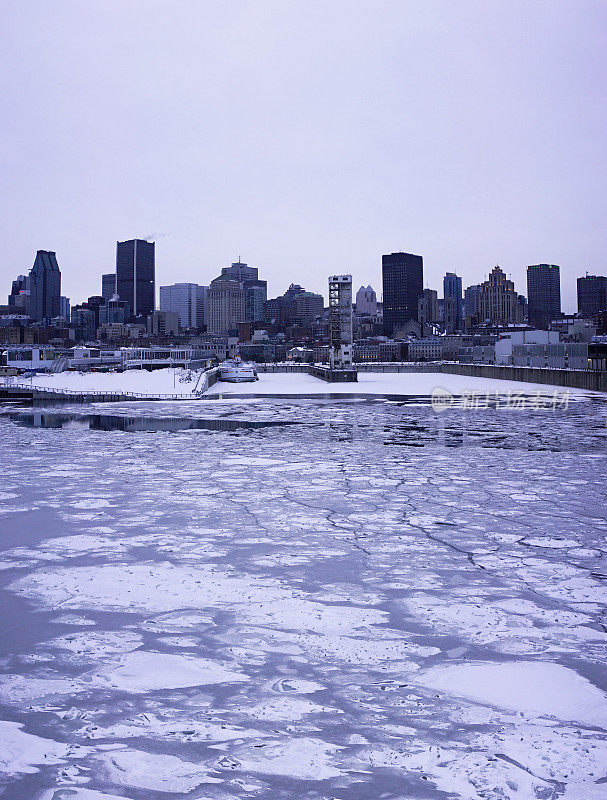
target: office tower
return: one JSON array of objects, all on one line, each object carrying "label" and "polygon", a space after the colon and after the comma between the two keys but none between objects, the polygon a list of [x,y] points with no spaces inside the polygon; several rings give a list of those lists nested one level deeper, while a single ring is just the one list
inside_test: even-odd
[{"label": "office tower", "polygon": [[208,333],[225,334],[234,329],[238,323],[246,321],[246,294],[242,283],[238,280],[228,279],[221,276],[210,282],[207,294],[208,302],[208,314],[207,329]]},{"label": "office tower", "polygon": [[127,301],[120,300],[116,293],[106,303],[100,306],[98,310],[98,324],[99,326],[117,323],[126,323],[129,311]]},{"label": "office tower", "polygon": [[71,327],[73,328],[76,342],[81,341],[92,341],[96,339],[96,327],[95,312],[84,304],[73,306],[71,313]]},{"label": "office tower", "polygon": [[294,305],[292,321],[296,321],[304,325],[312,325],[316,318],[322,315],[324,310],[324,300],[323,296],[312,292],[305,291],[296,294],[294,298]]},{"label": "office tower", "polygon": [[239,261],[237,262],[233,262],[230,267],[226,267],[222,268],[221,275],[223,278],[236,280],[243,283],[247,281],[258,281],[258,268],[250,267],[245,263]]},{"label": "office tower", "polygon": [[25,297],[28,296],[24,294],[28,288],[28,278],[24,275],[19,275],[16,280],[12,281],[11,292],[8,297],[8,306],[20,307],[25,305]]},{"label": "office tower", "polygon": [[529,323],[535,327],[547,329],[551,320],[561,315],[560,284],[560,268],[556,265],[540,264],[527,266],[527,292],[528,314]]},{"label": "office tower", "polygon": [[27,307],[29,316],[38,321],[49,321],[60,314],[61,276],[57,261],[55,252],[39,250],[32,268],[29,274],[28,283],[30,295]]},{"label": "office tower", "polygon": [[169,311],[156,311],[147,317],[147,333],[154,336],[158,336],[162,337],[176,335],[179,333],[180,323],[178,313]]},{"label": "office tower", "polygon": [[296,318],[296,296],[306,291],[301,285],[291,284],[284,294],[276,298],[271,299],[266,302],[265,315],[265,320],[272,323],[287,324]]},{"label": "office tower", "polygon": [[60,312],[59,316],[63,317],[68,324],[70,321],[70,299],[64,296],[60,296]]},{"label": "office tower", "polygon": [[155,243],[140,239],[117,242],[116,261],[116,291],[120,298],[128,303],[129,313],[129,319],[141,315],[146,316],[154,311],[155,303]]},{"label": "office tower", "polygon": [[422,256],[399,252],[382,255],[383,302],[383,316],[384,332],[387,336],[391,336],[399,331],[411,320],[417,320],[418,312],[418,301],[423,292],[423,260]]},{"label": "office tower", "polygon": [[593,316],[603,311],[607,311],[607,276],[586,275],[577,279],[577,297],[578,313],[582,316]]},{"label": "office tower", "polygon": [[527,298],[523,295],[517,294],[516,308],[515,313],[515,323],[523,323],[527,320],[528,316],[528,307]]},{"label": "office tower", "polygon": [[331,369],[347,369],[352,367],[352,344],[353,340],[352,309],[352,275],[334,275],[329,278],[329,305],[330,363]]},{"label": "office tower", "polygon": [[95,331],[99,327],[100,309],[105,303],[104,297],[100,296],[90,296],[85,303],[82,304],[82,306],[89,309],[93,311],[95,320]]},{"label": "office tower", "polygon": [[[462,279],[454,273],[448,272],[444,275],[443,286],[443,296],[445,301],[445,318],[448,332],[453,332],[462,328],[462,308],[463,304],[462,293]],[[450,299],[453,303],[447,303]]]},{"label": "office tower", "polygon": [[264,319],[265,315],[265,308],[267,300],[267,281],[263,280],[258,280],[254,281],[243,281],[245,293],[246,321],[259,321]]},{"label": "office tower", "polygon": [[102,290],[101,294],[106,301],[111,300],[116,293],[116,273],[112,273],[108,274],[102,274]]},{"label": "office tower", "polygon": [[177,283],[172,285],[160,287],[160,311],[178,313],[179,323],[182,329],[195,329],[201,327],[205,324],[205,312],[207,292],[207,287],[192,283]]},{"label": "office tower", "polygon": [[355,302],[357,314],[364,314],[373,315],[377,314],[377,297],[375,292],[370,285],[366,287],[361,286],[356,295],[356,300]]},{"label": "office tower", "polygon": [[222,268],[221,277],[225,279],[231,279],[240,282],[245,290],[245,321],[256,321],[263,320],[265,316],[265,307],[267,300],[267,281],[259,279],[258,272],[258,268],[248,266],[246,263],[238,261],[231,264],[231,266]]},{"label": "office tower", "polygon": [[438,306],[438,295],[436,290],[430,289],[424,289],[422,294],[418,301],[418,321],[421,325],[431,323],[436,323],[439,317]]},{"label": "office tower", "polygon": [[479,308],[480,285],[471,285],[465,289],[464,296],[464,313],[465,317],[472,317],[478,312]]},{"label": "office tower", "polygon": [[495,266],[489,275],[488,280],[480,284],[480,290],[478,298],[479,306],[478,315],[480,323],[488,323],[492,325],[508,325],[516,322],[518,296],[515,290],[513,281],[509,280],[499,266]]}]

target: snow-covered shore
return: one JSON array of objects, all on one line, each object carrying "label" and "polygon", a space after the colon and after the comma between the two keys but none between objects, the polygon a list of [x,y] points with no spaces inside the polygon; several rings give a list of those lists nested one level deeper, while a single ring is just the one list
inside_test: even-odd
[{"label": "snow-covered shore", "polygon": [[[540,384],[428,372],[392,373],[359,372],[357,383],[327,383],[307,373],[260,373],[259,381],[247,383],[233,383],[219,382],[208,389],[207,396],[249,395],[253,396],[336,395],[366,395],[431,396],[435,389],[442,388],[456,396],[470,392],[503,394],[512,393],[534,394],[538,392],[552,394],[556,388],[560,394],[565,394],[566,388]],[[55,374],[40,373],[31,378],[15,381],[28,386],[86,392],[130,392],[151,395],[174,395],[191,396],[196,389],[200,373],[182,369],[167,368],[149,372],[145,370],[131,370],[121,373],[81,372],[66,372]],[[571,394],[587,395],[592,393],[581,390],[570,390]]]}]

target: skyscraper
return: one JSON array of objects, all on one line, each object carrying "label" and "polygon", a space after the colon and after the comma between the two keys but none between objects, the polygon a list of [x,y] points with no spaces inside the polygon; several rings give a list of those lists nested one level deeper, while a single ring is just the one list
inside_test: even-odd
[{"label": "skyscraper", "polygon": [[489,279],[481,284],[478,299],[478,312],[480,324],[488,323],[495,325],[507,325],[515,323],[517,318],[517,312],[518,296],[515,290],[513,281],[509,280],[499,266],[495,266],[489,275]]},{"label": "skyscraper", "polygon": [[607,277],[603,276],[589,275],[577,278],[577,294],[578,314],[585,316],[592,316],[602,311],[607,311]]},{"label": "skyscraper", "polygon": [[28,278],[24,275],[19,275],[16,280],[12,281],[11,292],[8,297],[8,306],[23,306],[25,303],[20,301],[26,297],[22,293],[28,292]]},{"label": "skyscraper", "polygon": [[240,262],[233,262],[230,267],[226,267],[222,268],[221,275],[223,278],[236,280],[243,283],[247,281],[258,281],[258,268],[254,267],[249,267],[247,263]]},{"label": "skyscraper", "polygon": [[477,313],[479,309],[479,297],[481,289],[480,284],[472,285],[466,288],[464,295],[464,312],[466,317],[470,317]]},{"label": "skyscraper", "polygon": [[417,320],[418,314],[418,300],[423,291],[423,260],[422,256],[399,252],[382,255],[383,300],[383,314],[384,332],[387,336],[391,336],[411,320]]},{"label": "skyscraper", "polygon": [[61,295],[60,300],[60,314],[59,316],[63,317],[68,324],[70,321],[70,298]]},{"label": "skyscraper", "polygon": [[102,274],[102,290],[101,294],[106,301],[110,301],[116,292],[116,273],[112,273],[108,274]]},{"label": "skyscraper", "polygon": [[357,292],[355,301],[357,314],[366,314],[373,315],[377,314],[377,296],[371,285],[366,286],[368,287],[361,286]]},{"label": "skyscraper", "polygon": [[160,312],[177,312],[181,329],[198,328],[205,324],[205,314],[207,287],[192,283],[177,283],[172,285],[160,287]]},{"label": "skyscraper", "polygon": [[248,264],[239,261],[231,264],[231,266],[222,268],[221,278],[239,281],[242,285],[245,291],[245,317],[246,321],[258,321],[264,319],[265,313],[265,307],[267,300],[267,281],[259,279],[258,272],[258,268],[248,266]]},{"label": "skyscraper", "polygon": [[30,294],[27,309],[30,316],[34,319],[40,321],[47,321],[60,315],[61,280],[61,276],[57,261],[55,252],[39,250],[29,276],[28,282]]},{"label": "skyscraper", "polygon": [[128,303],[129,317],[146,316],[154,311],[155,303],[155,243],[140,239],[117,242],[116,261],[116,291],[120,298]]},{"label": "skyscraper", "polygon": [[228,278],[222,275],[211,282],[207,291],[208,303],[208,316],[207,329],[209,333],[226,334],[236,327],[237,323],[246,321],[245,289],[240,281]]},{"label": "skyscraper", "polygon": [[445,302],[445,307],[450,309],[450,313],[445,317],[449,316],[448,332],[453,332],[462,328],[462,279],[454,273],[447,272],[444,277],[443,283],[444,297],[444,301],[453,301],[450,303]]},{"label": "skyscraper", "polygon": [[527,266],[527,294],[529,323],[539,328],[548,328],[550,321],[561,314],[560,287],[560,268],[556,265],[540,264]]}]

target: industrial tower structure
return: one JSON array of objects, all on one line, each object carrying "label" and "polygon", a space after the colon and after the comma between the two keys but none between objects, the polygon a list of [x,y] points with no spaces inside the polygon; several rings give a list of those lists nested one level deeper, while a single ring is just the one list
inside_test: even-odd
[{"label": "industrial tower structure", "polygon": [[334,275],[329,277],[329,321],[330,343],[330,369],[352,369],[352,347],[353,337],[352,314],[352,275]]}]

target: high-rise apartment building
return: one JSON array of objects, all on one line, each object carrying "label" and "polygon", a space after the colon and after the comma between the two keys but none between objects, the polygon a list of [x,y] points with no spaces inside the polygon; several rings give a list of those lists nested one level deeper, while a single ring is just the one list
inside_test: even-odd
[{"label": "high-rise apartment building", "polygon": [[101,294],[106,301],[111,300],[116,293],[116,273],[111,273],[107,274],[102,274],[102,290]]},{"label": "high-rise apartment building", "polygon": [[60,300],[60,311],[59,316],[64,318],[68,324],[70,321],[70,314],[71,310],[70,303],[70,298],[61,295]]},{"label": "high-rise apartment building", "polygon": [[577,297],[578,313],[583,316],[593,316],[603,311],[607,311],[607,277],[603,276],[589,275],[577,278]]},{"label": "high-rise apartment building", "polygon": [[465,317],[471,317],[478,313],[479,307],[479,297],[481,288],[479,284],[475,285],[472,285],[466,288],[464,294],[464,313]]},{"label": "high-rise apartment building", "polygon": [[481,324],[486,322],[495,325],[506,325],[515,323],[517,319],[518,296],[515,290],[513,281],[509,280],[499,266],[495,266],[489,275],[488,280],[480,284],[478,317]]},{"label": "high-rise apartment building", "polygon": [[254,281],[244,281],[243,285],[245,292],[246,321],[259,321],[264,319],[267,299],[267,282],[264,280],[256,280]]},{"label": "high-rise apartment building", "polygon": [[179,323],[182,329],[190,329],[202,327],[205,323],[207,292],[207,287],[192,283],[179,283],[160,287],[160,311],[178,313]]},{"label": "high-rise apartment building", "polygon": [[445,319],[448,332],[454,332],[461,329],[462,325],[462,308],[463,304],[462,291],[462,279],[454,273],[448,272],[444,275],[443,286],[443,295],[445,302]]},{"label": "high-rise apartment building", "polygon": [[529,323],[535,327],[547,329],[551,320],[560,315],[561,311],[560,284],[560,269],[558,265],[539,264],[527,266],[527,310]]},{"label": "high-rise apartment building", "polygon": [[146,316],[152,313],[155,307],[155,243],[140,239],[117,242],[116,261],[116,291],[120,298],[128,303],[129,317]]},{"label": "high-rise apartment building", "polygon": [[384,332],[387,336],[391,336],[406,325],[411,320],[417,320],[418,314],[418,301],[423,292],[423,260],[422,256],[399,252],[382,255],[383,304],[383,316]]},{"label": "high-rise apartment building", "polygon": [[60,315],[61,276],[55,252],[39,250],[32,268],[28,277],[29,299],[27,305],[27,313],[34,319],[40,321],[48,321]]},{"label": "high-rise apartment building", "polygon": [[208,311],[207,332],[225,335],[236,327],[237,323],[246,321],[246,294],[243,285],[240,281],[220,276],[210,283],[207,294],[208,302]]}]

